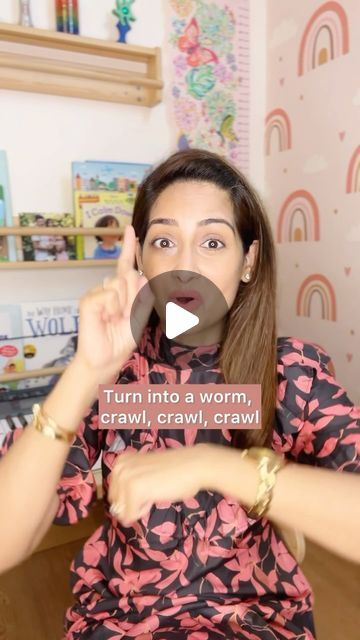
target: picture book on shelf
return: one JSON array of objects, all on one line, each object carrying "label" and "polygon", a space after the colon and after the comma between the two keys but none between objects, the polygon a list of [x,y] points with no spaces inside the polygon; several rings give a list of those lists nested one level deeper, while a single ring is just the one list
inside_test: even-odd
[{"label": "picture book on shelf", "polygon": [[[22,323],[23,348],[25,367],[28,371],[50,367],[67,366],[76,352],[79,317],[78,300],[61,300],[57,301],[29,302],[20,304]],[[27,386],[45,385],[52,382],[52,376],[47,377],[28,379]]]},{"label": "picture book on shelf", "polygon": [[[0,150],[0,227],[9,227],[13,225],[10,186],[9,176],[6,152],[4,150]],[[16,245],[14,236],[0,236],[0,261],[16,261]]]},{"label": "picture book on shelf", "polygon": [[102,227],[119,228],[119,235],[84,236],[78,236],[76,243],[77,257],[81,259],[96,259],[117,258],[121,252],[121,239],[126,225],[131,223],[135,199],[139,185],[151,169],[151,165],[144,164],[92,161],[72,162],[75,220],[75,225],[86,228],[98,226]]},{"label": "picture book on shelf", "polygon": [[90,160],[82,162],[72,162],[73,191],[112,191],[136,193],[137,187],[151,169],[151,164],[123,162],[117,162],[95,161]]},{"label": "picture book on shelf", "polygon": [[61,234],[61,228],[70,227],[75,225],[73,213],[57,213],[49,212],[43,213],[23,212],[16,216],[21,226],[32,226],[50,228],[59,227],[59,235],[43,235],[38,234],[23,236],[17,245],[18,253],[18,259],[21,259],[20,252],[24,261],[60,261],[76,259],[75,240],[75,236],[65,236]]},{"label": "picture book on shelf", "polygon": [[[19,373],[25,370],[25,362],[23,352],[22,325],[20,306],[15,304],[0,304],[0,375],[4,374]],[[20,381],[7,381],[0,383],[0,392],[5,390],[18,388]]]},{"label": "picture book on shelf", "polygon": [[123,194],[115,192],[77,192],[75,195],[75,214],[76,226],[80,226],[84,228],[95,227],[119,228],[119,236],[115,235],[89,236],[79,236],[77,247],[78,251],[77,256],[81,259],[91,259],[117,258],[120,254],[121,250],[121,240],[125,226],[131,223],[132,217],[132,210]]}]

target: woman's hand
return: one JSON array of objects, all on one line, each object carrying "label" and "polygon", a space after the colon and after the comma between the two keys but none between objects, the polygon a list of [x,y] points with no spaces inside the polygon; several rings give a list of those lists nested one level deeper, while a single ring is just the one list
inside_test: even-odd
[{"label": "woman's hand", "polygon": [[[132,332],[130,322],[130,315],[133,303],[139,291],[147,282],[146,276],[140,276],[134,268],[136,240],[134,228],[128,224],[125,229],[123,247],[122,252],[118,260],[116,277],[109,279],[101,285],[92,289],[80,299],[80,316],[78,346],[76,358],[91,369],[116,372],[128,358],[137,345]],[[140,337],[145,326],[153,306],[153,296],[148,285],[144,290],[144,299],[141,306],[141,313],[136,313],[137,325],[137,333],[136,338]]]},{"label": "woman's hand", "polygon": [[110,478],[108,497],[111,508],[111,513],[125,526],[144,516],[155,502],[162,501],[182,501],[194,496],[197,492],[203,488],[204,478],[208,475],[206,451],[204,444],[198,444],[178,448],[147,452],[127,452],[120,454],[111,473]]}]

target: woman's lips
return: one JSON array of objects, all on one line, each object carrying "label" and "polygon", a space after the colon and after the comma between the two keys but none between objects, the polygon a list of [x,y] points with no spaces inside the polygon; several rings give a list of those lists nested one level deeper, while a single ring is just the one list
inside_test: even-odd
[{"label": "woman's lips", "polygon": [[203,302],[203,299],[198,291],[190,290],[183,290],[179,291],[173,291],[168,300],[184,308],[189,311],[193,311],[200,307]]}]

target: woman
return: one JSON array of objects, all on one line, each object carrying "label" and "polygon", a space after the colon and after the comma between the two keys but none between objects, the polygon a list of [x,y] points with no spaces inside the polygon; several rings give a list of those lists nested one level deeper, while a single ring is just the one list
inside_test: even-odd
[{"label": "woman", "polygon": [[[310,538],[347,557],[360,561],[358,545],[360,514],[355,502],[359,487],[360,453],[360,414],[328,371],[329,356],[313,345],[289,338],[276,338],[274,246],[266,213],[245,178],[216,154],[198,150],[179,151],[154,170],[139,188],[132,225],[127,227],[117,277],[90,291],[81,301],[79,342],[76,356],[44,403],[43,416],[50,415],[68,436],[78,431],[70,452],[64,439],[55,444],[30,426],[2,460],[10,477],[16,448],[22,446],[18,478],[10,488],[10,496],[17,496],[17,527],[27,526],[27,544],[20,535],[23,558],[34,548],[52,522],[70,524],[87,515],[96,495],[91,468],[102,451],[106,519],[76,556],[70,569],[76,603],[66,612],[66,640],[113,640],[121,638],[214,640],[238,638],[253,640],[283,639],[314,640],[311,586],[278,534],[273,522],[300,529]],[[259,430],[99,430],[97,401],[88,409],[97,394],[97,384],[115,382],[119,384],[191,382],[261,383],[263,428]],[[164,333],[164,318],[157,317],[149,296],[144,302],[144,330],[137,349],[129,321],[133,301],[146,282],[165,272],[205,276],[221,289],[230,311],[197,334],[195,326],[183,339],[169,340]],[[257,464],[242,450],[261,445],[281,454],[289,462],[278,472],[273,497],[265,517],[250,517],[258,488]],[[30,487],[37,497],[25,514],[26,500],[17,489],[23,483]],[[7,441],[4,452],[21,433],[17,432]],[[139,272],[134,269],[135,254]]]}]

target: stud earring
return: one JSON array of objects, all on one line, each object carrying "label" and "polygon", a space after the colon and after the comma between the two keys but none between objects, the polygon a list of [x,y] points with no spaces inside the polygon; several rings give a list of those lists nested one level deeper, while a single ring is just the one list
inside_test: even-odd
[{"label": "stud earring", "polygon": [[139,276],[142,276],[143,275],[143,271],[141,270],[138,271]]},{"label": "stud earring", "polygon": [[250,273],[248,273],[245,275],[245,278],[248,282],[250,279]]}]

